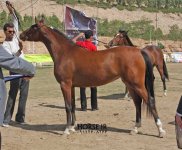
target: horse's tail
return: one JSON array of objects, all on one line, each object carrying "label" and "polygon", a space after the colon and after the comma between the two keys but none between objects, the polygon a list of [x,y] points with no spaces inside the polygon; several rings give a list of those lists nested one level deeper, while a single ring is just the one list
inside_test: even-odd
[{"label": "horse's tail", "polygon": [[147,109],[147,114],[152,115],[151,108],[151,104],[155,104],[155,100],[154,89],[154,82],[153,67],[151,61],[148,55],[143,51],[141,51],[142,55],[144,58],[146,66],[145,82],[145,86],[147,90],[148,94],[148,98]]},{"label": "horse's tail", "polygon": [[165,78],[169,80],[169,77],[167,67],[165,62],[163,58],[163,70]]}]

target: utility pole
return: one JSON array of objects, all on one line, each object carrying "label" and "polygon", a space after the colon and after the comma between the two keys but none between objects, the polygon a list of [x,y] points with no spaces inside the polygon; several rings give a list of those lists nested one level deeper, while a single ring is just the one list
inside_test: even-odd
[{"label": "utility pole", "polygon": [[150,28],[150,45],[152,45],[152,41],[151,38],[152,40],[152,35],[151,30]]},{"label": "utility pole", "polygon": [[[31,0],[31,4],[32,12],[32,24],[34,24],[34,10],[32,0]],[[36,43],[32,42],[32,51],[34,55],[35,51],[35,45],[34,44]]]},{"label": "utility pole", "polygon": [[62,22],[63,24],[63,32],[65,32],[66,31],[65,26],[65,19],[64,21],[65,17],[65,9],[66,5],[65,7],[65,1],[63,0],[63,8],[62,6],[63,10],[61,11],[63,11],[62,15],[63,13],[63,18],[62,16],[63,20]]},{"label": "utility pole", "polygon": [[[157,9],[156,13],[156,17],[155,22],[156,20],[156,25],[155,28],[157,32],[158,24],[158,13],[157,0],[156,1],[156,9]],[[158,44],[157,40],[157,36],[156,39],[156,46]]]}]

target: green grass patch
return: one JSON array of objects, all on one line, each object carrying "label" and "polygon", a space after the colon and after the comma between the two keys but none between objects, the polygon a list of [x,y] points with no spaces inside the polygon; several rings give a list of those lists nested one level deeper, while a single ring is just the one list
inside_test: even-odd
[{"label": "green grass patch", "polygon": [[45,62],[52,62],[52,59],[50,55],[48,54],[25,54],[25,60],[29,61],[30,62],[42,63]]}]

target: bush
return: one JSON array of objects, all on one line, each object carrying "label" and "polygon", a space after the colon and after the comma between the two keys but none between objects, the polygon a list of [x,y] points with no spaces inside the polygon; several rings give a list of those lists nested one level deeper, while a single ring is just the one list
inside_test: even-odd
[{"label": "bush", "polygon": [[159,41],[157,45],[160,49],[164,49],[166,47],[160,42]]},{"label": "bush", "polygon": [[4,25],[7,21],[7,13],[3,10],[4,11],[0,13],[0,26],[2,29]]},{"label": "bush", "polygon": [[168,39],[176,41],[177,40],[182,40],[182,35],[181,37],[182,33],[182,29],[179,29],[178,25],[174,25],[170,27],[170,31],[168,35],[167,36]]}]

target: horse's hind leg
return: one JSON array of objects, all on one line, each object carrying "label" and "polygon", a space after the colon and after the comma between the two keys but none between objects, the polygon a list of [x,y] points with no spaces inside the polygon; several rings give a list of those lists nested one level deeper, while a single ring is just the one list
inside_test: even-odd
[{"label": "horse's hind leg", "polygon": [[157,127],[159,132],[159,137],[164,137],[166,133],[164,129],[163,131],[162,124],[162,123],[158,115],[158,113],[156,109],[155,100],[155,98],[150,96],[149,97],[145,88],[137,88],[136,91],[142,98],[145,102],[146,103],[148,108],[147,108],[150,114],[151,112],[153,116]]},{"label": "horse's hind leg", "polygon": [[138,96],[136,92],[134,90],[130,89],[129,89],[131,97],[132,97],[136,108],[136,120],[134,130],[130,133],[134,133],[132,132],[137,133],[138,133],[138,128],[141,127],[141,108],[142,98],[141,100],[140,96]]},{"label": "horse's hind leg", "polygon": [[152,110],[151,111],[154,117],[154,119],[156,123],[157,128],[158,128],[159,133],[159,137],[164,137],[166,133],[164,129],[163,131],[162,124],[162,123],[160,119],[159,118],[156,108],[155,102],[155,98],[154,98],[150,96],[149,97],[149,104],[150,108],[148,108]]}]

